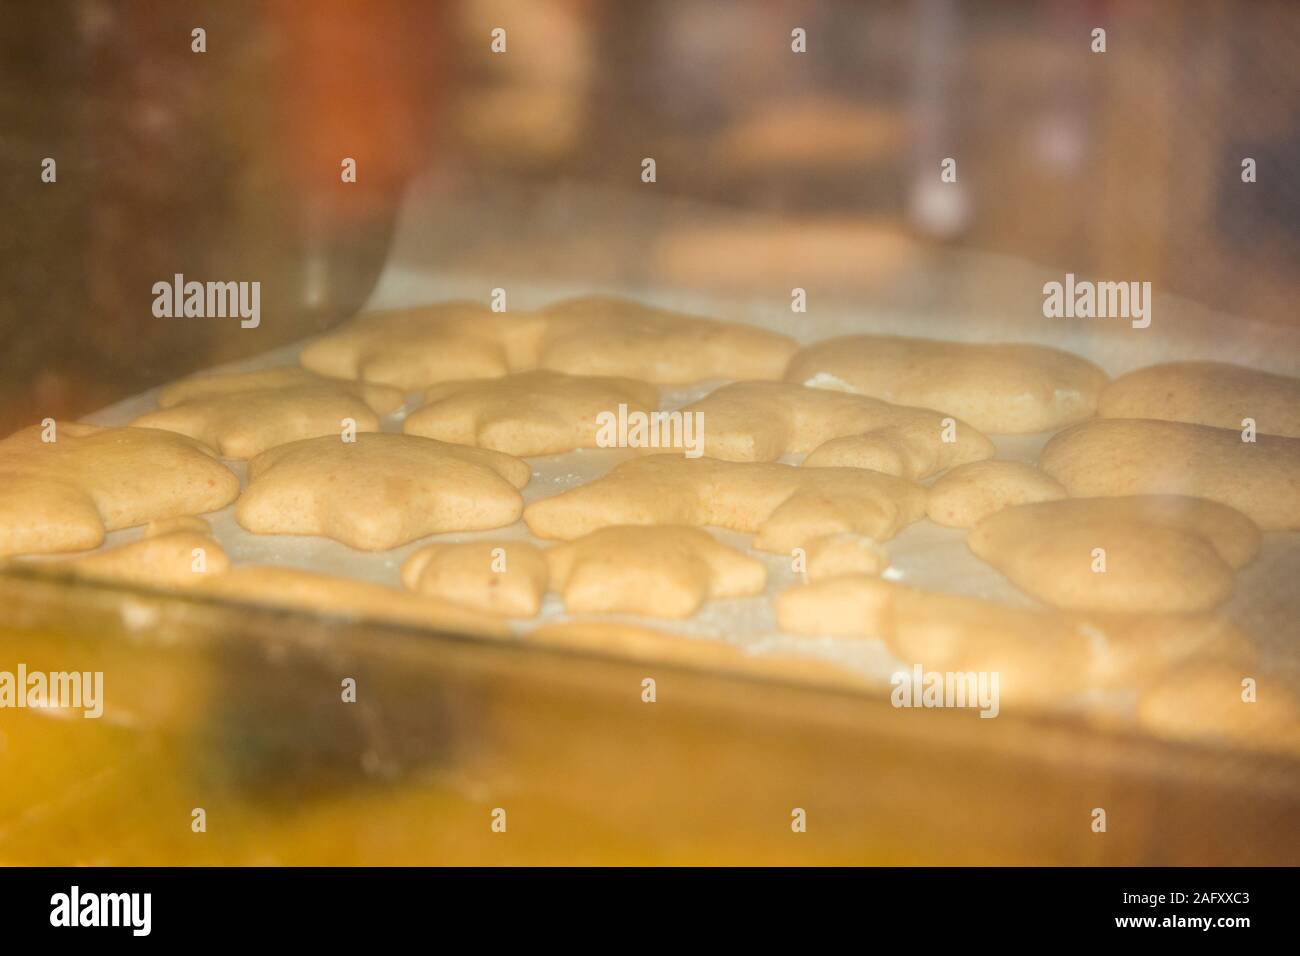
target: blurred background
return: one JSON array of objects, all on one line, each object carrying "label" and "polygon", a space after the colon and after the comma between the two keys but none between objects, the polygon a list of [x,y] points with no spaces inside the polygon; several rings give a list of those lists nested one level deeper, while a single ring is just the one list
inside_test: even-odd
[{"label": "blurred background", "polygon": [[[572,281],[745,289],[795,279],[833,284],[870,302],[878,283],[940,248],[972,249],[1102,278],[1143,281],[1224,312],[1275,325],[1295,325],[1300,256],[1300,112],[1300,3],[1197,0],[1146,3],[768,0],[341,2],[177,2],[88,0],[8,5],[0,41],[0,362],[0,432],[54,416],[77,416],[178,375],[301,338],[339,321],[365,302],[388,258],[401,204],[413,180],[433,183],[420,210],[440,238],[421,249],[445,273],[500,266]],[[155,319],[151,286],[180,272],[188,279],[261,280],[263,324],[254,332],[217,320]],[[671,210],[729,210],[742,227],[702,228]],[[598,223],[575,211],[593,206],[621,212]],[[956,159],[956,183],[939,182],[943,159]],[[340,162],[357,160],[357,182],[341,182]],[[1243,158],[1256,160],[1257,182],[1242,182]],[[57,181],[42,182],[43,159],[56,159]],[[645,157],[657,162],[653,188],[641,178]],[[504,29],[505,53],[493,53],[493,29]],[[1106,52],[1093,52],[1095,29],[1106,30]],[[193,29],[205,30],[204,52],[194,52]]]}]

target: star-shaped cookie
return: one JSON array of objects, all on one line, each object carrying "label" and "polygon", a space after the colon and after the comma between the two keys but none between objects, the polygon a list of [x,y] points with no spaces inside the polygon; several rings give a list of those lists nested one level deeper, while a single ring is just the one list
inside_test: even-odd
[{"label": "star-shaped cookie", "polygon": [[716,541],[706,530],[682,526],[625,526],[603,528],[577,539],[545,550],[553,588],[561,593],[568,613],[623,613],[666,618],[690,617],[709,599],[747,596],[761,593],[766,583],[766,567],[761,561]]},{"label": "star-shaped cookie", "polygon": [[647,306],[625,299],[597,296],[564,301],[538,311],[493,312],[481,306],[466,302],[366,313],[308,345],[301,354],[302,366],[323,375],[393,385],[408,391],[447,381],[493,377],[540,368],[576,375],[625,377],[658,384],[686,384],[715,378],[778,379],[798,345],[786,336],[745,324],[710,319]]},{"label": "star-shaped cookie", "polygon": [[804,348],[790,362],[784,376],[788,382],[865,395],[904,405],[943,410],[988,433],[1029,433],[1056,429],[1091,416],[1109,378],[1093,363],[1065,351],[1033,344],[971,343],[891,336],[857,335],[824,340]]},{"label": "star-shaped cookie", "polygon": [[925,513],[925,489],[908,480],[864,469],[796,467],[777,463],[740,463],[668,454],[635,459],[622,464],[603,477],[560,494],[530,503],[523,514],[530,529],[541,538],[573,539],[610,525],[659,525],[716,526],[755,535],[754,546],[762,550],[787,553],[821,535],[848,531],[885,541]]},{"label": "star-shaped cookie", "polygon": [[773,461],[787,455],[806,454],[805,467],[835,466],[867,468],[917,480],[951,467],[992,457],[995,449],[988,438],[970,426],[933,410],[897,406],[869,397],[778,382],[737,382],[720,388],[682,410],[683,415],[701,415],[704,455],[732,461]]},{"label": "star-shaped cookie", "polygon": [[555,303],[541,312],[547,324],[538,361],[539,366],[578,375],[603,375],[624,376],[663,385],[684,385],[711,379],[779,379],[798,344],[786,336],[747,324],[699,317],[644,305],[630,300],[605,296],[591,296]]},{"label": "star-shaped cookie", "polygon": [[615,414],[621,404],[630,412],[650,413],[657,407],[658,393],[654,385],[626,378],[570,375],[543,369],[490,379],[449,382],[430,387],[425,394],[426,404],[405,418],[404,432],[449,442],[487,448],[518,456],[556,455],[580,448],[596,448],[600,425],[597,418],[604,413]]},{"label": "star-shaped cookie", "polygon": [[239,493],[239,480],[207,448],[186,437],[152,428],[105,428],[77,423],[58,423],[51,442],[42,441],[43,428],[32,426],[0,442],[0,555],[84,550],[100,545],[106,532],[158,519],[214,511],[231,502]]},{"label": "star-shaped cookie", "polygon": [[133,425],[174,431],[198,440],[228,459],[247,459],[272,447],[292,441],[328,435],[343,435],[345,419],[352,421],[356,432],[376,432],[380,427],[379,417],[394,412],[405,400],[399,389],[379,385],[326,379],[300,368],[290,367],[243,373],[202,376],[164,386],[159,395],[160,409],[136,418]]},{"label": "star-shaped cookie", "polygon": [[522,508],[521,490],[531,478],[531,468],[521,460],[493,451],[462,446],[409,435],[365,433],[348,443],[336,437],[309,439],[275,447],[253,458],[248,465],[248,487],[236,505],[236,519],[247,530],[261,534],[324,535],[361,550],[387,550],[434,533],[482,530],[507,526],[519,518]]}]

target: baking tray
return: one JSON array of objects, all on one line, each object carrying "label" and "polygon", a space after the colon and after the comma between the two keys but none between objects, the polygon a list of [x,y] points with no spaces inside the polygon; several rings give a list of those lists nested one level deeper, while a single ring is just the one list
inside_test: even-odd
[{"label": "baking tray", "polygon": [[[796,580],[783,556],[760,555],[770,570],[767,596],[714,603],[688,622],[642,622],[743,652],[725,666],[709,653],[621,661],[612,650],[539,647],[528,641],[470,638],[47,577],[29,570],[2,574],[5,641],[27,661],[107,662],[115,720],[80,723],[23,713],[20,733],[6,723],[7,804],[0,816],[0,860],[37,862],[1291,862],[1300,786],[1294,761],[1146,739],[1122,724],[1131,699],[1111,699],[1103,726],[1067,700],[1058,713],[984,721],[969,713],[894,711],[883,692],[897,663],[879,642],[783,636],[771,621],[770,596]],[[964,339],[1038,341],[1084,354],[1113,374],[1168,358],[1226,358],[1295,374],[1291,334],[1157,295],[1152,329],[1045,324],[1038,289],[1057,274],[1023,262],[889,241],[896,252],[888,275],[820,274],[809,314],[791,317],[788,279],[776,275],[738,291],[739,273],[722,271],[716,284],[682,272],[673,244],[718,231],[772,230],[772,225],[683,204],[649,204],[591,190],[474,192],[473,184],[438,176],[417,184],[406,202],[396,246],[370,307],[487,296],[503,286],[513,309],[532,308],[569,295],[606,292],[781,330],[805,342],[860,330]],[[1269,667],[1294,668],[1299,599],[1292,591],[1300,534],[1270,534],[1225,610],[1261,645]],[[964,547],[964,533],[919,521],[890,542],[891,577],[916,585],[1032,605]],[[226,510],[210,517],[233,561],[283,564],[397,585],[400,562],[421,543],[368,555],[324,539],[247,535]],[[523,495],[530,501],[603,473],[626,452],[596,451],[532,460],[536,475]],[[121,425],[154,405],[147,392],[86,418]],[[1033,461],[1046,435],[997,439],[999,456]],[[487,814],[497,805],[525,809],[509,840],[494,840]],[[808,803],[831,826],[791,837],[790,812]],[[226,822],[201,836],[189,831],[190,807],[214,805]],[[338,680],[359,674],[380,692],[340,706]],[[1100,805],[1124,822],[1113,840],[1091,832],[1089,812]],[[293,363],[297,345],[222,370]],[[649,668],[662,688],[654,706],[639,698]],[[670,407],[704,394],[709,384],[664,395]],[[507,530],[443,538],[527,537],[522,523]],[[589,249],[605,239],[618,255],[594,262]],[[551,595],[540,620],[559,620],[564,612]],[[140,535],[131,529],[110,534],[110,546]],[[719,539],[744,547],[744,536],[719,533]]]}]

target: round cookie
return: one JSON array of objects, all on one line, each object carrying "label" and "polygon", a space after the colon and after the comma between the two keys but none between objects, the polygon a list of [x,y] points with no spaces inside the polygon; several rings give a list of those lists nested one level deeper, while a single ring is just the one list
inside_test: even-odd
[{"label": "round cookie", "polygon": [[1091,416],[1108,378],[1103,371],[1083,358],[1061,350],[1030,344],[978,344],[902,337],[861,335],[829,339],[804,348],[791,361],[784,376],[787,382],[858,393],[901,405],[944,410],[986,433],[1031,433],[1059,428]]},{"label": "round cookie", "polygon": [[1067,499],[1014,506],[995,513],[979,522],[967,537],[970,550],[1006,575],[1020,590],[1063,609],[1129,612],[1185,612],[1209,609],[1227,598],[1235,582],[1234,569],[1252,560],[1259,548],[1259,530],[1244,516],[1222,505],[1200,499],[1169,496],[1139,496],[1122,498]]},{"label": "round cookie", "polygon": [[1082,423],[1060,432],[1047,443],[1039,459],[1039,467],[1062,484],[1071,496],[1185,495],[1216,501],[1242,512],[1264,530],[1300,530],[1300,440],[1261,433],[1255,442],[1243,442],[1240,431],[1185,423],[1134,419],[1100,419]]},{"label": "round cookie", "polygon": [[1245,419],[1252,419],[1258,432],[1300,438],[1300,379],[1221,362],[1174,362],[1139,369],[1113,380],[1102,393],[1097,412],[1099,417],[1167,420],[1240,430]]}]

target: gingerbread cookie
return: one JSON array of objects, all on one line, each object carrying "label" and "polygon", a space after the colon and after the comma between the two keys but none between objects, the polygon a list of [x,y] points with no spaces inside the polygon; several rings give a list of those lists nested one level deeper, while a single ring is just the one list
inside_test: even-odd
[{"label": "gingerbread cookie", "polygon": [[1066,491],[1060,484],[1033,466],[1021,462],[1002,460],[985,460],[959,466],[944,474],[928,488],[927,515],[935,523],[949,527],[970,528],[984,518],[1008,506],[1066,498]]},{"label": "gingerbread cookie", "polygon": [[867,576],[843,576],[789,588],[776,597],[775,608],[778,627],[792,634],[881,639],[908,668],[919,663],[925,671],[998,674],[1003,704],[1053,705],[1069,697],[1097,689],[1126,688],[1148,680],[1194,654],[1249,654],[1249,641],[1231,625],[1211,615],[1160,615],[1068,614],[1057,611],[1012,607],[968,596],[921,590]]},{"label": "gingerbread cookie", "polygon": [[1167,420],[1240,430],[1247,427],[1246,420],[1253,421],[1256,432],[1300,438],[1300,379],[1260,371],[1232,364],[1208,362],[1175,362],[1143,368],[1114,379],[1103,391],[1098,407],[1099,417]]},{"label": "gingerbread cookie", "polygon": [[198,440],[228,459],[248,459],[274,446],[298,440],[329,435],[342,436],[346,428],[354,432],[374,432],[380,428],[379,416],[391,413],[403,404],[402,392],[385,386],[330,380],[294,367],[256,372],[206,376],[185,380],[162,389],[159,399],[161,409],[139,417],[131,424],[177,432]]},{"label": "gingerbread cookie", "polygon": [[542,368],[574,375],[625,377],[658,384],[686,384],[713,378],[778,378],[797,346],[792,339],[755,327],[682,314],[616,298],[595,296],[560,302],[540,311],[496,313],[468,302],[368,313],[308,345],[300,355],[303,366],[326,376],[389,384],[409,391],[442,382],[497,377],[510,373]]},{"label": "gingerbread cookie", "polygon": [[1001,510],[978,523],[967,538],[971,551],[998,569],[1026,593],[1063,609],[1129,612],[1185,612],[1207,610],[1227,598],[1235,582],[1234,570],[1250,561],[1259,550],[1259,531],[1248,518],[1228,507],[1208,500],[1174,496],[1138,496],[1061,500],[1020,505]]},{"label": "gingerbread cookie", "polygon": [[536,547],[524,541],[482,540],[467,542],[431,544],[413,553],[404,563],[401,570],[403,584],[415,592],[486,612],[513,617],[534,617],[538,612],[549,581],[547,561]]},{"label": "gingerbread cookie", "polygon": [[216,540],[207,534],[185,530],[177,530],[143,538],[137,541],[74,558],[58,561],[58,566],[82,577],[160,588],[177,589],[199,586],[207,575],[223,574],[229,567],[228,557]]},{"label": "gingerbread cookie", "polygon": [[1064,486],[1072,497],[1088,497],[1167,494],[1205,498],[1225,504],[1247,515],[1263,530],[1300,530],[1300,439],[1258,434],[1254,442],[1244,441],[1239,431],[1185,423],[1130,419],[1107,419],[1081,423],[1056,435],[1045,445],[1038,466]]},{"label": "gingerbread cookie", "polygon": [[685,618],[695,613],[706,600],[755,595],[764,589],[767,571],[762,562],[716,541],[707,531],[685,526],[618,526],[599,529],[578,539],[552,547],[545,552],[554,588],[562,594],[568,613],[622,613],[669,618]]},{"label": "gingerbread cookie", "polygon": [[492,379],[449,382],[433,386],[425,393],[426,404],[405,419],[405,433],[466,445],[473,445],[519,456],[555,455],[578,449],[599,447],[600,415],[616,414],[621,404],[630,412],[647,414],[658,406],[657,388],[647,383],[625,378],[575,376],[539,369]]},{"label": "gingerbread cookie", "polygon": [[1286,680],[1260,677],[1253,662],[1214,659],[1184,663],[1145,689],[1138,698],[1137,719],[1142,728],[1158,736],[1184,741],[1213,742],[1255,750],[1275,751],[1300,757],[1300,702]]},{"label": "gingerbread cookie", "polygon": [[1029,433],[1055,429],[1091,416],[1108,378],[1100,368],[1073,354],[1042,346],[1026,344],[977,344],[902,337],[860,335],[825,340],[803,349],[792,359],[785,373],[785,381],[814,387],[858,393],[901,405],[941,410],[969,423],[972,427],[988,433]]},{"label": "gingerbread cookie", "polygon": [[211,536],[212,532],[211,525],[203,518],[193,515],[183,515],[174,517],[155,520],[148,523],[145,528],[145,537],[154,537],[175,532],[182,531]]},{"label": "gingerbread cookie", "polygon": [[818,580],[850,574],[880,575],[889,564],[888,555],[884,547],[870,537],[844,532],[821,536],[809,542],[805,550],[806,565],[803,578],[808,581]]},{"label": "gingerbread cookie", "polygon": [[491,529],[511,524],[521,515],[522,501],[519,491],[531,478],[531,469],[521,460],[489,450],[454,445],[409,435],[367,433],[349,443],[333,437],[315,438],[279,446],[254,457],[248,465],[248,487],[236,506],[236,519],[247,530],[261,534],[325,535],[362,550],[387,550],[434,533]]},{"label": "gingerbread cookie", "polygon": [[777,382],[740,382],[721,387],[683,410],[684,415],[697,414],[702,417],[705,455],[732,461],[773,461],[788,454],[806,454],[805,467],[860,467],[908,478],[922,478],[956,465],[991,457],[995,453],[991,441],[970,426],[930,410],[897,406],[873,398]]},{"label": "gingerbread cookie", "polygon": [[[35,425],[0,441],[0,555],[83,550],[99,546],[106,532],[162,518],[218,510],[239,495],[239,479],[208,450],[187,437],[153,429],[100,427],[75,423],[60,423],[47,430]],[[43,434],[55,439],[43,442]]]},{"label": "gingerbread cookie", "polygon": [[496,377],[535,365],[542,324],[533,313],[497,313],[472,302],[455,302],[438,305],[364,313],[305,346],[299,358],[304,367],[325,376],[390,385],[409,392],[443,381]]},{"label": "gingerbread cookie", "polygon": [[787,553],[821,535],[849,531],[885,541],[924,513],[925,490],[908,480],[860,469],[795,467],[776,463],[740,463],[667,454],[626,461],[601,478],[552,497],[532,502],[523,514],[530,529],[540,537],[572,539],[615,524],[715,526],[755,535],[754,546],[761,550]]},{"label": "gingerbread cookie", "polygon": [[651,307],[626,299],[602,296],[590,296],[553,304],[541,312],[547,325],[539,366],[576,375],[623,376],[663,385],[683,385],[711,379],[780,379],[787,363],[798,347],[792,338],[745,324],[709,319]]},{"label": "gingerbread cookie", "polygon": [[223,397],[235,394],[259,391],[288,389],[326,385],[345,386],[350,393],[360,397],[379,415],[391,414],[401,406],[404,397],[400,391],[387,386],[351,382],[323,377],[298,366],[283,366],[241,373],[200,374],[174,382],[160,388],[157,400],[160,408],[166,409],[185,402]]}]

